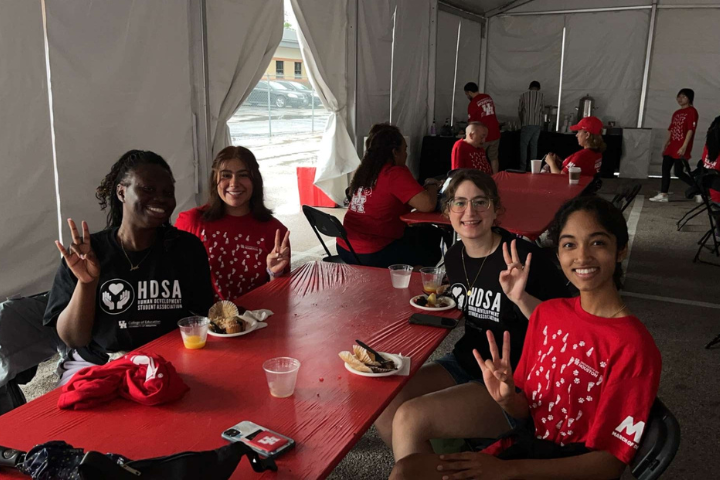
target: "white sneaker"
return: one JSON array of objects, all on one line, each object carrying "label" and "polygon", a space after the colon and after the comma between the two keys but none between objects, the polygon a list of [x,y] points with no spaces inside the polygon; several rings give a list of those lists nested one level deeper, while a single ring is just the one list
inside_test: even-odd
[{"label": "white sneaker", "polygon": [[670,200],[668,200],[668,195],[666,194],[659,193],[655,196],[650,198],[649,201],[654,202],[661,202],[666,203]]},{"label": "white sneaker", "polygon": [[703,199],[701,195],[695,195],[694,199],[696,203],[703,203]]}]

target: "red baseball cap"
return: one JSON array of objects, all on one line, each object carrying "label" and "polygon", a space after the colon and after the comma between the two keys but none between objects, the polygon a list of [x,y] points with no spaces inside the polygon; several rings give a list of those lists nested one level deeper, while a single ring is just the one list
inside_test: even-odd
[{"label": "red baseball cap", "polygon": [[578,124],[570,127],[570,131],[575,131],[584,130],[591,134],[599,135],[602,133],[603,125],[601,120],[593,116],[582,118]]}]

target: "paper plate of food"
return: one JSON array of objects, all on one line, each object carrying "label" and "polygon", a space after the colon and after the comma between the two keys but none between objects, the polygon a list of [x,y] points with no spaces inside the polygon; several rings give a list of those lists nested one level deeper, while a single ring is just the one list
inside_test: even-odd
[{"label": "paper plate of food", "polygon": [[208,312],[208,317],[210,320],[208,331],[208,335],[218,337],[224,337],[228,338],[233,337],[242,336],[267,326],[267,323],[255,321],[256,320],[241,315],[245,313],[245,308],[239,308],[231,302],[227,301],[220,301],[213,305]]},{"label": "paper plate of food", "polygon": [[374,355],[358,345],[353,345],[353,352],[345,351],[339,353],[340,358],[344,361],[345,368],[350,372],[357,375],[368,377],[383,377],[397,374],[402,369],[403,363],[403,358],[397,355],[384,352],[378,352],[386,361],[385,363],[377,360]]},{"label": "paper plate of food", "polygon": [[410,303],[412,306],[421,310],[430,311],[444,311],[452,309],[456,307],[456,302],[452,298],[445,296],[438,296],[434,293],[429,295],[419,295],[410,299]]}]

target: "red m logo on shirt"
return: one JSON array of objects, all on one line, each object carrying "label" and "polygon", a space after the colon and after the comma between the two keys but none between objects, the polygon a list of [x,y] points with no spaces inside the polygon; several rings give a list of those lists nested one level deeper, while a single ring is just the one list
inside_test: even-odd
[{"label": "red m logo on shirt", "polygon": [[644,431],[645,422],[642,421],[635,423],[632,416],[628,416],[614,431],[622,433],[624,429],[626,435],[634,435],[634,441],[637,445],[642,437],[643,429]]}]

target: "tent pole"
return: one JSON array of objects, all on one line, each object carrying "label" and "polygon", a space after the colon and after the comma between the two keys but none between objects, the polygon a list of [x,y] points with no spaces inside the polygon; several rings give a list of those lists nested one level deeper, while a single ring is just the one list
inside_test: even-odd
[{"label": "tent pole", "polygon": [[648,10],[652,8],[649,4],[644,6],[614,7],[597,8],[577,9],[558,10],[548,11],[523,12],[517,13],[506,13],[500,14],[497,16],[527,16],[550,15],[580,13],[592,13],[607,12],[633,10]]},{"label": "tent pole", "polygon": [[563,79],[564,63],[565,47],[566,35],[566,28],[564,25],[563,29],[563,33],[561,51],[561,59],[560,72],[559,83],[558,102],[556,120],[556,132],[560,131],[561,104],[562,94]]},{"label": "tent pole", "polygon": [[393,111],[393,87],[394,65],[395,39],[396,26],[397,10],[397,4],[393,14],[393,23],[392,40],[391,55],[390,78],[390,100],[389,121],[392,125]]},{"label": "tent pole", "polygon": [[653,0],[650,23],[648,33],[645,62],[639,109],[638,115],[637,128],[642,128],[644,117],[645,103],[646,103],[650,64],[653,44],[654,40],[654,32],[656,20],[657,8],[657,0]]},{"label": "tent pole", "polygon": [[457,83],[457,74],[458,58],[460,39],[462,21],[461,18],[458,22],[458,27],[456,47],[455,63],[454,70],[453,91],[451,109],[450,126],[454,126],[454,108],[456,91]]},{"label": "tent pole", "polygon": [[435,114],[434,110],[435,100],[436,68],[437,31],[437,17],[438,15],[437,2],[431,0],[430,11],[430,32],[429,55],[428,86],[428,95],[427,99],[428,107],[428,114],[426,120],[425,136],[429,131],[434,120]]},{"label": "tent pole", "polygon": [[488,17],[483,24],[483,34],[481,38],[482,43],[481,48],[481,57],[480,74],[479,85],[483,93],[487,93],[486,90],[487,66],[487,57],[489,38],[489,24],[490,20]]}]

